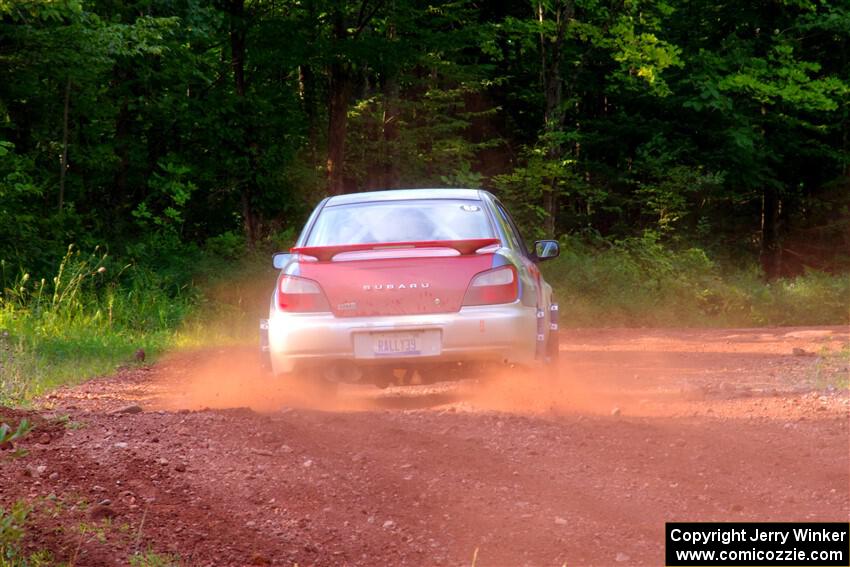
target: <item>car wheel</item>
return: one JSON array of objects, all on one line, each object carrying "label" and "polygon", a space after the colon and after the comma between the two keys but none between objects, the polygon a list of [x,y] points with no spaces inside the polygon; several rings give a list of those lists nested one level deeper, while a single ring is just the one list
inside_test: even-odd
[{"label": "car wheel", "polygon": [[321,369],[301,369],[291,373],[279,374],[278,377],[284,384],[289,383],[289,388],[295,391],[296,396],[302,396],[309,399],[324,400],[331,400],[335,399],[338,393],[339,383],[326,379]]},{"label": "car wheel", "polygon": [[315,387],[319,398],[325,400],[334,400],[337,398],[339,391],[339,383],[328,380],[324,378],[319,378],[315,383]]}]

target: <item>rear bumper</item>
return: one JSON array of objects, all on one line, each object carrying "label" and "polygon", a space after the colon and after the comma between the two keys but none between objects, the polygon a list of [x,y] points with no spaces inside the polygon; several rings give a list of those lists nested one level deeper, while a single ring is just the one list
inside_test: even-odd
[{"label": "rear bumper", "polygon": [[[268,350],[273,370],[277,374],[291,371],[298,367],[345,361],[366,365],[404,363],[479,362],[513,363],[527,365],[535,361],[537,326],[536,309],[517,302],[504,305],[464,307],[457,313],[395,316],[338,318],[329,313],[313,314],[297,314],[274,312],[268,321]],[[372,358],[357,357],[354,336],[372,333],[383,333],[397,331],[430,331],[440,331],[440,353],[436,355],[407,356]]]}]

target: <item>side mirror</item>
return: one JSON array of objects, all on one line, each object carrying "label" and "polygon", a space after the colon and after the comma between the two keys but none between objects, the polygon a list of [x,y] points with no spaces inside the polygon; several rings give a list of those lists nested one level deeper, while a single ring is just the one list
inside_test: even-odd
[{"label": "side mirror", "polygon": [[273,255],[273,265],[275,269],[283,269],[289,261],[291,257],[291,253],[278,253]]},{"label": "side mirror", "polygon": [[541,240],[535,242],[534,249],[534,257],[536,261],[544,261],[558,257],[560,253],[559,243],[555,240]]}]

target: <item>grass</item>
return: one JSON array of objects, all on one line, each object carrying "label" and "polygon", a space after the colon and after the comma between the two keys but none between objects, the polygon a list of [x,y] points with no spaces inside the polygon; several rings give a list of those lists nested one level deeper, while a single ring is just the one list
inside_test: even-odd
[{"label": "grass", "polygon": [[262,252],[201,255],[189,266],[163,269],[167,276],[133,264],[124,265],[97,251],[86,256],[71,245],[52,279],[34,281],[24,272],[6,280],[6,269],[0,271],[0,389],[0,405],[26,405],[43,393],[61,385],[78,383],[94,376],[110,374],[119,367],[135,364],[135,352],[144,350],[146,363],[154,360],[162,353],[176,349],[253,343],[258,340],[258,321],[267,305],[275,276],[269,261],[269,255]]},{"label": "grass", "polygon": [[3,349],[0,373],[0,405],[20,404],[36,397],[58,386],[78,383],[88,378],[113,372],[120,366],[131,362],[136,348],[143,348],[148,353],[156,354],[164,349],[169,337],[167,333],[87,337],[63,336],[45,337],[35,333],[28,334],[28,330],[18,331],[15,344]]},{"label": "grass", "polygon": [[86,427],[86,423],[80,421],[72,420],[70,414],[64,414],[56,417],[55,422],[60,424],[67,430],[73,430],[71,431],[82,429]]},{"label": "grass", "polygon": [[833,351],[825,347],[818,353],[818,359],[813,368],[813,373],[812,382],[817,390],[827,390],[831,389],[844,390],[850,388],[850,344],[845,344],[841,350],[837,351]]},{"label": "grass", "polygon": [[17,501],[7,510],[0,507],[0,567],[44,567],[55,564],[51,554],[43,549],[33,553],[28,553],[22,550],[21,544],[26,532],[26,526],[31,507],[23,501]]},{"label": "grass", "polygon": [[[0,505],[0,567],[40,567],[54,564],[50,552],[43,550],[29,554],[22,550],[21,543],[25,535],[28,518],[32,510],[31,506],[25,502],[20,500],[13,503],[9,509],[5,509]],[[27,435],[31,430],[27,421],[22,420],[13,434],[7,423],[0,423],[0,444],[10,441],[18,440]],[[10,458],[16,458],[23,455],[14,453]]]},{"label": "grass", "polygon": [[112,372],[119,365],[129,363],[139,348],[154,356],[170,347],[175,329],[188,313],[194,301],[191,290],[166,290],[153,274],[131,265],[116,267],[106,254],[83,255],[71,246],[62,260],[55,276],[49,282],[44,279],[33,282],[25,272],[5,285],[0,300],[0,406],[25,402],[58,385],[78,382],[92,376]]},{"label": "grass", "polygon": [[176,567],[179,563],[179,558],[171,555],[157,553],[151,550],[148,550],[143,553],[139,552],[132,555],[129,559],[129,565],[132,567]]},{"label": "grass", "polygon": [[[50,551],[44,549],[33,552],[24,551],[23,542],[31,525],[33,512],[39,511],[31,504],[19,499],[7,510],[0,506],[0,567],[35,567],[58,566],[75,567],[83,545],[88,543],[107,544],[110,536],[113,532],[120,538],[127,539],[130,535],[130,524],[123,524],[116,529],[108,518],[98,522],[82,521],[72,525],[67,523],[57,528],[76,540],[77,544],[68,560],[64,562],[57,562]],[[177,567],[181,564],[179,557],[169,554],[157,553],[149,547],[143,552],[136,552],[128,557],[127,564],[133,567]],[[40,511],[55,518],[66,511],[64,503],[58,499],[49,497],[40,501]]]},{"label": "grass", "polygon": [[271,266],[270,254],[256,253],[237,262],[231,263],[226,271],[207,266],[203,270],[209,274],[196,280],[195,285],[201,292],[192,310],[173,335],[172,348],[192,348],[254,343],[258,341],[258,320],[267,316],[270,296],[275,284],[276,272]]},{"label": "grass", "polygon": [[643,238],[615,242],[603,241],[592,243],[569,237],[562,238],[560,258],[541,265],[545,276],[554,288],[561,307],[562,326],[672,326],[677,327],[724,326],[841,325],[850,321],[850,278],[845,274],[810,272],[795,278],[782,279],[765,283],[755,265],[724,269],[699,249],[672,250],[661,244],[650,234]]}]

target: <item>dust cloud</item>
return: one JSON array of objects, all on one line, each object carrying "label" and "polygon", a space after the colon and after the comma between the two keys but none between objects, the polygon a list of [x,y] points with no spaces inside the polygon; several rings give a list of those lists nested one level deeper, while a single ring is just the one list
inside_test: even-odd
[{"label": "dust cloud", "polygon": [[167,410],[189,409],[194,410],[206,408],[215,409],[246,407],[259,412],[275,411],[288,406],[307,406],[320,408],[325,404],[307,385],[306,381],[296,380],[285,381],[274,377],[262,368],[257,348],[246,347],[229,347],[214,349],[205,349],[175,354],[162,362],[158,369],[162,391],[158,405]]},{"label": "dust cloud", "polygon": [[499,370],[480,380],[460,386],[466,392],[465,399],[477,409],[526,414],[587,415],[619,415],[623,413],[647,415],[655,412],[651,407],[669,401],[680,394],[679,389],[666,392],[657,387],[657,378],[676,369],[662,356],[633,356],[630,365],[606,364],[598,359],[588,363],[585,356],[575,360],[563,355],[560,370],[554,375],[547,370],[531,369],[527,370],[509,369]]},{"label": "dust cloud", "polygon": [[[160,409],[177,410],[219,409],[245,407],[260,412],[273,412],[292,407],[329,411],[362,411],[386,409],[408,410],[457,408],[466,411],[494,411],[527,414],[565,414],[608,415],[624,412],[646,414],[651,404],[647,388],[652,379],[633,370],[651,366],[657,372],[663,361],[656,359],[637,364],[633,353],[631,363],[626,369],[620,364],[610,365],[564,360],[560,372],[556,375],[543,371],[502,368],[467,376],[460,373],[461,380],[423,385],[392,387],[382,390],[370,384],[340,384],[336,393],[319,387],[306,376],[274,377],[261,366],[256,347],[229,347],[176,353],[157,366],[159,393],[155,403]],[[655,397],[666,397],[661,391]]]}]

